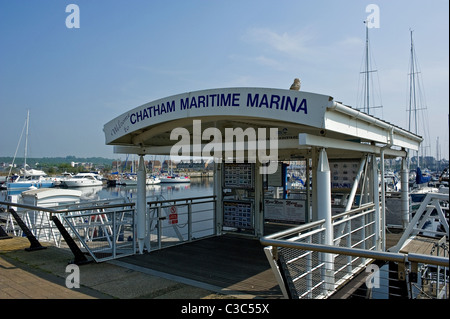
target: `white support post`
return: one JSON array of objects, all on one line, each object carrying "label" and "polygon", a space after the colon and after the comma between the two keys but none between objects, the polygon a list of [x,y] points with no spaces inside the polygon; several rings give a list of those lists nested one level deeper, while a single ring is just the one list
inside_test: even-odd
[{"label": "white support post", "polygon": [[380,154],[380,161],[381,191],[381,205],[380,222],[382,226],[381,231],[381,237],[382,243],[381,250],[384,251],[386,250],[386,234],[385,230],[386,220],[386,195],[385,197],[386,189],[385,180],[384,175],[385,177],[384,155],[384,150],[382,147]]},{"label": "white support post", "polygon": [[317,206],[318,200],[317,178],[317,163],[318,159],[317,152],[317,148],[313,147],[311,151],[312,165],[312,172],[313,170],[312,179],[312,210],[311,208],[312,221],[316,221],[319,220],[317,211],[318,209],[318,204]]},{"label": "white support post", "polygon": [[[144,156],[140,155],[138,168],[137,175],[137,200],[136,204],[137,218],[137,233],[138,245],[139,253],[142,254],[146,243],[146,209],[146,172],[144,162]],[[148,245],[148,251],[150,248]]]},{"label": "white support post", "polygon": [[[333,245],[333,232],[332,219],[331,196],[331,175],[326,151],[323,147],[319,153],[319,158],[316,172],[317,180],[317,197],[318,195],[317,206],[318,220],[325,219],[325,235],[323,244],[328,245]],[[325,263],[325,279],[327,291],[334,291],[334,267],[333,254],[325,253],[322,255]]]},{"label": "white support post", "polygon": [[386,225],[381,224],[380,211],[380,199],[379,188],[380,182],[378,176],[379,176],[378,171],[378,167],[375,155],[373,153],[372,158],[372,164],[373,186],[373,198],[375,213],[375,238],[376,250],[382,250],[382,244],[386,239],[381,237],[382,231]]},{"label": "white support post", "polygon": [[408,225],[410,220],[409,207],[409,194],[408,175],[408,171],[409,171],[407,159],[404,157],[402,158],[401,179],[401,212],[403,229],[406,229]]}]

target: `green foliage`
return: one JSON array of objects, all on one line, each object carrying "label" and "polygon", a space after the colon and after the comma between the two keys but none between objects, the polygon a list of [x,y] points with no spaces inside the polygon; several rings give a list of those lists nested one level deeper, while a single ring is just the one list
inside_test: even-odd
[{"label": "green foliage", "polygon": [[[68,156],[64,157],[57,157],[31,158],[27,158],[27,165],[31,168],[39,169],[45,171],[47,174],[52,175],[59,174],[64,172],[75,173],[94,170],[110,171],[113,161],[114,160],[100,157],[82,158],[78,158],[74,156]],[[16,166],[11,173],[16,173],[24,164],[24,158],[16,158],[14,162]],[[8,164],[12,163],[13,159],[12,157],[0,157],[0,163],[4,163]],[[9,173],[9,168],[4,168],[3,172],[8,171]],[[72,163],[78,163],[73,168]]]}]

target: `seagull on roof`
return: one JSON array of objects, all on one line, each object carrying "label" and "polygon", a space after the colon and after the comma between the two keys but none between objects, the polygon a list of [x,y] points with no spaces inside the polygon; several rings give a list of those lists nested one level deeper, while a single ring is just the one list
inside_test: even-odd
[{"label": "seagull on roof", "polygon": [[301,84],[300,79],[296,78],[295,77],[293,84],[291,85],[290,90],[295,90],[299,91],[300,89]]}]

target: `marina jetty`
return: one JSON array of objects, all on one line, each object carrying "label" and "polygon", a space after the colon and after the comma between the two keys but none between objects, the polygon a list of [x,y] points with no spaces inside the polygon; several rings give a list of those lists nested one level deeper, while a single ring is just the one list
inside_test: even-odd
[{"label": "marina jetty", "polygon": [[[135,154],[139,159],[136,171],[136,192],[133,197],[41,207],[19,203],[2,202],[7,221],[4,236],[11,236],[11,226],[20,224],[14,212],[19,210],[23,219],[42,222],[28,225],[33,255],[43,253],[38,244],[51,237],[55,246],[71,252],[77,265],[113,265],[191,286],[224,298],[303,299],[346,299],[369,298],[375,299],[418,298],[448,299],[448,186],[426,194],[421,202],[413,208],[409,191],[408,152],[419,150],[423,137],[339,102],[329,95],[304,92],[294,87],[290,89],[236,87],[211,89],[183,93],[149,102],[117,116],[104,125],[105,143],[113,148],[116,154]],[[146,196],[147,171],[144,157],[154,155],[211,158],[214,184],[212,195],[172,199]],[[387,188],[385,162],[389,159],[401,159],[400,186],[393,192]],[[303,161],[305,171],[301,181],[288,174],[288,162]],[[392,213],[398,220],[396,227],[389,227],[387,220]],[[298,182],[298,188],[288,187],[288,183]]]}]

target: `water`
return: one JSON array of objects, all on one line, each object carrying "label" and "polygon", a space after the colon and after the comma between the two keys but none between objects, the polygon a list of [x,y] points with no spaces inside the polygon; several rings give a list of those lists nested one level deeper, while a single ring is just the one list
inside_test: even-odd
[{"label": "water", "polygon": [[[156,185],[146,185],[146,195],[148,199],[153,199],[157,196],[161,199],[175,199],[188,198],[213,195],[214,180],[213,177],[205,177],[201,178],[192,178],[190,183],[181,183],[177,184],[163,183]],[[137,186],[116,186],[114,187],[99,186],[95,187],[85,187],[75,188],[82,191],[81,201],[92,201],[124,197],[130,198],[132,200],[136,198],[137,194]],[[1,201],[6,199],[6,189],[0,192]]]},{"label": "water", "polygon": [[[161,199],[175,199],[188,198],[213,195],[214,180],[211,176],[204,178],[192,178],[190,183],[178,183],[180,184],[163,183],[155,185],[146,185],[146,197],[150,198],[158,196]],[[137,186],[116,186],[114,187],[101,187],[88,189],[84,190],[80,188],[83,192],[82,198],[86,200],[97,200],[124,197],[130,198],[131,200],[136,199],[137,193]]]}]

